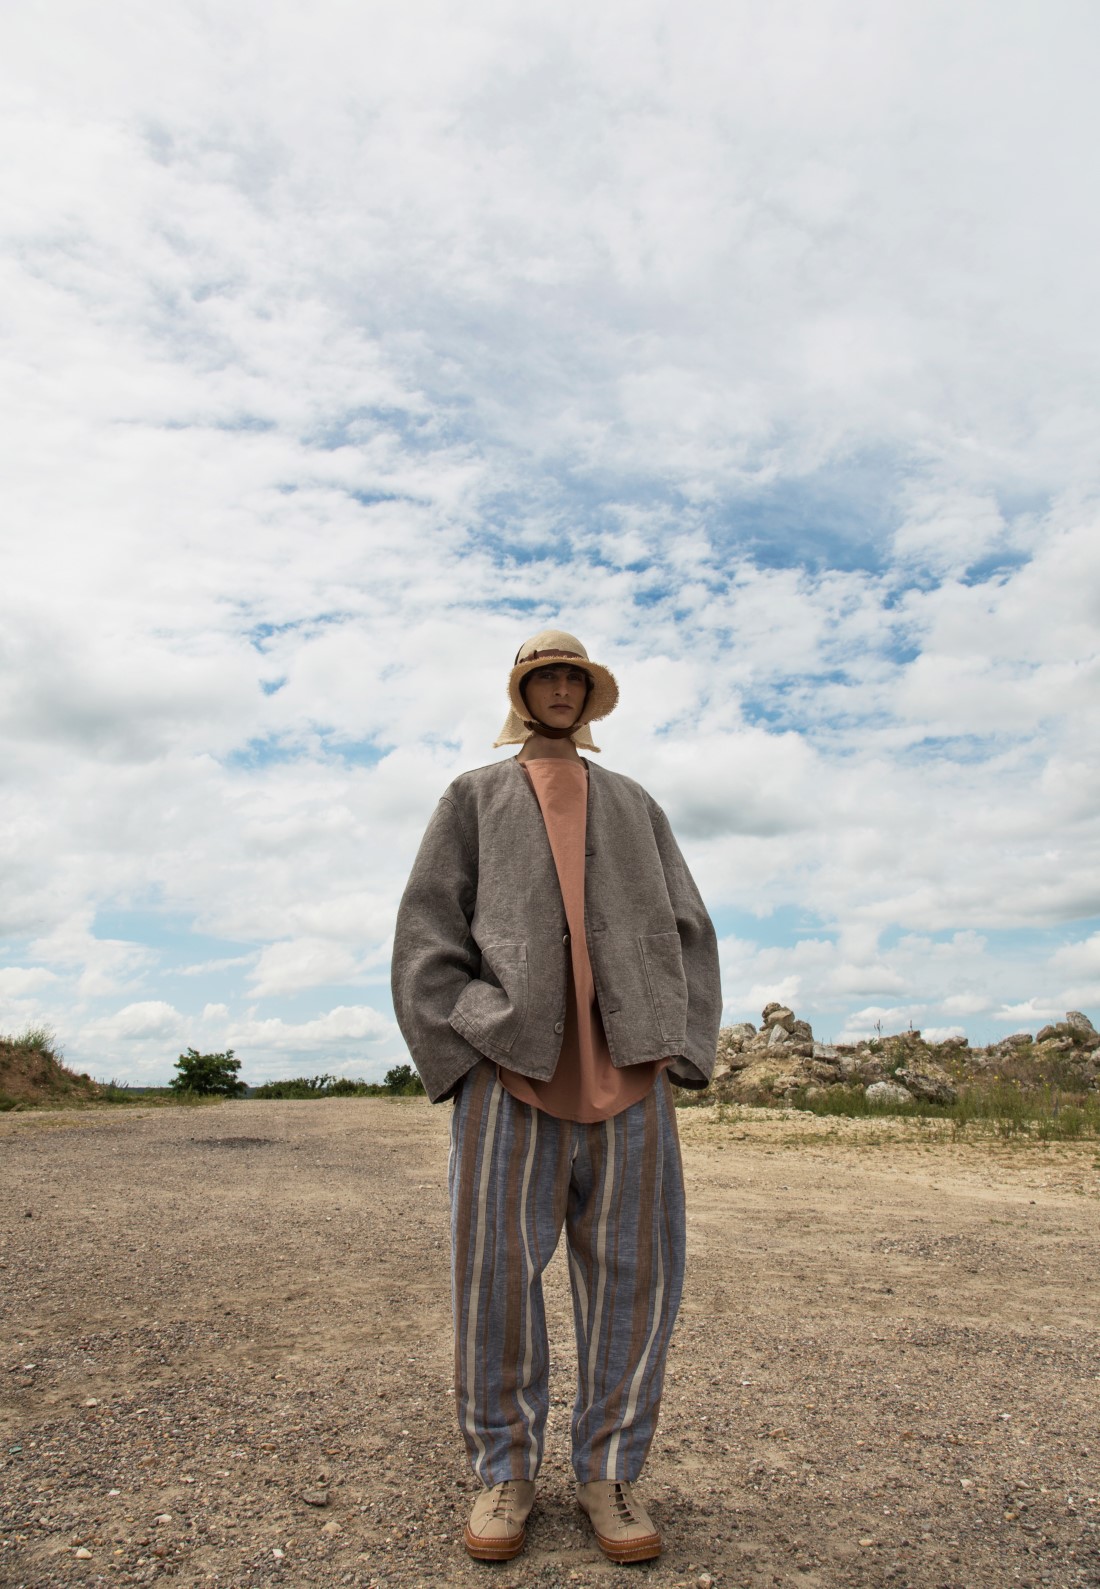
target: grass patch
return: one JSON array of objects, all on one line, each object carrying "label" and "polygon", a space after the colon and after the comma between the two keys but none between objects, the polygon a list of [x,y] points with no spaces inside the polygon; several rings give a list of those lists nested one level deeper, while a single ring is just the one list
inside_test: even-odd
[{"label": "grass patch", "polygon": [[184,1106],[188,1107],[223,1102],[225,1097],[215,1094],[202,1094],[191,1091],[179,1091],[169,1086],[144,1086],[113,1080],[107,1083],[100,1083],[100,1093],[95,1101],[110,1105],[153,1107]]},{"label": "grass patch", "polygon": [[1023,1087],[1013,1081],[998,1078],[984,1085],[963,1087],[953,1104],[939,1105],[916,1099],[901,1104],[868,1100],[862,1087],[831,1087],[818,1091],[798,1090],[785,1101],[788,1108],[821,1117],[926,1119],[949,1122],[956,1136],[963,1136],[972,1129],[1006,1138],[1020,1135],[1036,1141],[1059,1141],[1100,1137],[1100,1096],[1089,1093],[1070,1093],[1057,1086]]}]

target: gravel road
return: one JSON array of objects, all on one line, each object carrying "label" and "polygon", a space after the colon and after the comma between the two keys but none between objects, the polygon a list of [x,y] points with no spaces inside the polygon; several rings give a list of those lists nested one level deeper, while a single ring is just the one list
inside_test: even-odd
[{"label": "gravel road", "polygon": [[524,1555],[498,1567],[470,1563],[458,1542],[472,1494],[454,1424],[449,1328],[446,1110],[415,1100],[346,1099],[311,1102],[235,1101],[204,1107],[0,1116],[0,1585],[26,1587],[175,1581],[182,1585],[529,1586],[773,1586],[962,1589],[1014,1585],[1100,1586],[1100,1158],[1096,1144],[1041,1148],[956,1145],[917,1123],[886,1128],[765,1112],[680,1111],[689,1200],[689,1275],[670,1360],[662,1422],[641,1488],[667,1539],[659,1562],[623,1569],[601,1558],[575,1505],[566,1457],[574,1372],[565,1270],[559,1253],[547,1287],[555,1365],[548,1457]]}]

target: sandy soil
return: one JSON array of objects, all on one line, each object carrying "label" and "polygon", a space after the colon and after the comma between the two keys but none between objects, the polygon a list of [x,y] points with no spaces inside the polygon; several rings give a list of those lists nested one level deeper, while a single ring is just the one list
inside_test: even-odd
[{"label": "sandy soil", "polygon": [[564,1265],[555,1259],[548,1292],[556,1361],[548,1460],[524,1556],[496,1568],[470,1563],[458,1542],[472,1494],[452,1418],[445,1180],[448,1112],[417,1100],[334,1100],[0,1116],[0,1583],[8,1587],[147,1582],[384,1586],[601,1584],[759,1586],[1100,1586],[1100,1156],[1096,1145],[1044,1149],[955,1146],[916,1126],[886,1130],[779,1115],[721,1119],[714,1108],[680,1112],[689,1196],[689,1279],[671,1356],[663,1419],[641,1490],[666,1533],[666,1552],[656,1564],[618,1569],[599,1556],[573,1499],[565,1440],[574,1373]]}]

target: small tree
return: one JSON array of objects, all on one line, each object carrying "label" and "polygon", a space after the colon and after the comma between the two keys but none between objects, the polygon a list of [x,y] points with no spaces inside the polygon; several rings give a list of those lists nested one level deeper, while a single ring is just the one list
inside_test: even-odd
[{"label": "small tree", "polygon": [[189,1047],[186,1054],[179,1055],[175,1067],[178,1073],[168,1085],[176,1092],[233,1097],[245,1093],[248,1087],[236,1077],[242,1061],[234,1058],[232,1049],[219,1054],[202,1054]]},{"label": "small tree", "polygon": [[387,1093],[400,1096],[406,1096],[424,1094],[424,1089],[418,1075],[407,1062],[393,1067],[385,1075],[382,1084]]}]

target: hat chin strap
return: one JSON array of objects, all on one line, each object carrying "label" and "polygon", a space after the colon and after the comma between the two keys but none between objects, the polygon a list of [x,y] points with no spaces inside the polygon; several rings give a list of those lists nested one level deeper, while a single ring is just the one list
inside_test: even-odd
[{"label": "hat chin strap", "polygon": [[553,726],[545,724],[538,720],[523,719],[524,726],[534,734],[549,739],[569,739],[577,729],[582,726],[579,722],[566,727]]}]

